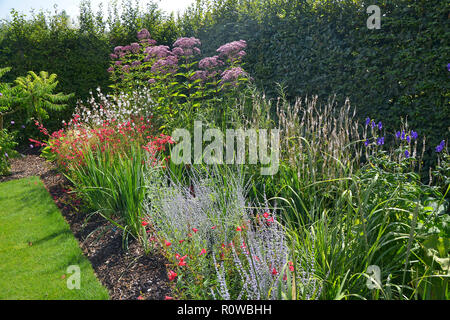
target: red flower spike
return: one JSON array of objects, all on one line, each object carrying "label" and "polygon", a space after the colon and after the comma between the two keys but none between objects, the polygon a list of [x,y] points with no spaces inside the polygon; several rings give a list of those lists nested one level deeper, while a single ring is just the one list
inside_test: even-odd
[{"label": "red flower spike", "polygon": [[168,277],[170,281],[174,281],[172,280],[176,279],[177,275],[178,274],[173,271],[171,269],[168,274]]}]

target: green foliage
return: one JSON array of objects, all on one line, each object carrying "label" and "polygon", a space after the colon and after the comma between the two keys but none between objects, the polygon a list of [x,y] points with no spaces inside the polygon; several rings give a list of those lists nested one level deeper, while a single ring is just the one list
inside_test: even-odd
[{"label": "green foliage", "polygon": [[143,163],[145,158],[144,152],[140,146],[130,146],[130,155],[125,155],[113,154],[110,152],[100,152],[100,148],[95,153],[87,147],[84,153],[85,165],[73,165],[71,170],[67,176],[84,199],[88,202],[89,206],[106,219],[116,226],[123,230],[125,240],[130,234],[140,240],[145,248],[148,243],[147,236],[141,224],[143,217],[141,205],[145,195],[144,178],[144,167]]},{"label": "green foliage", "polygon": [[4,175],[9,173],[9,165],[8,160],[14,157],[18,154],[15,148],[17,144],[14,140],[14,135],[9,133],[6,129],[1,129],[0,132],[0,176]]},{"label": "green foliage", "polygon": [[23,108],[25,108],[28,116],[27,118],[37,117],[38,122],[42,124],[42,120],[49,118],[47,110],[55,111],[59,111],[65,108],[67,105],[62,103],[67,101],[75,95],[71,94],[66,95],[60,92],[56,94],[52,93],[55,89],[58,83],[56,79],[57,75],[55,74],[48,75],[47,71],[41,71],[38,75],[32,71],[29,71],[27,77],[19,77],[14,81],[20,89],[20,94],[17,100]]},{"label": "green foliage", "polygon": [[[428,137],[427,150],[424,159],[427,169],[431,164],[432,147],[444,139],[448,141],[450,112],[450,74],[447,70],[450,33],[450,22],[446,3],[442,1],[383,0],[374,2],[348,0],[340,1],[296,1],[275,0],[271,1],[235,0],[219,1],[199,1],[181,17],[179,23],[183,34],[199,38],[204,44],[203,49],[209,55],[218,45],[239,37],[248,41],[248,51],[245,58],[246,70],[254,77],[257,84],[272,98],[276,95],[275,82],[286,85],[289,100],[299,96],[319,95],[323,99],[335,93],[341,103],[347,96],[356,108],[361,119],[367,117],[384,119],[386,128],[393,130],[399,127],[401,118],[407,118],[411,128]],[[381,29],[368,30],[366,24],[369,14],[365,11],[370,4],[377,4],[381,10]]]}]

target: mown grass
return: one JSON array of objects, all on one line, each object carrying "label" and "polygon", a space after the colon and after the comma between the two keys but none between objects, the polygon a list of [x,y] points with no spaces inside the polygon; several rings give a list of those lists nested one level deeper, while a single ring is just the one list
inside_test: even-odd
[{"label": "mown grass", "polygon": [[[90,299],[109,299],[108,291],[98,281],[88,260],[84,257],[80,248],[70,229],[42,183],[37,177],[23,179],[0,183],[0,299],[38,300],[55,299],[67,300]],[[67,285],[68,279],[73,275],[66,269],[71,265],[78,265],[81,273],[80,280],[80,289],[69,289]]]}]

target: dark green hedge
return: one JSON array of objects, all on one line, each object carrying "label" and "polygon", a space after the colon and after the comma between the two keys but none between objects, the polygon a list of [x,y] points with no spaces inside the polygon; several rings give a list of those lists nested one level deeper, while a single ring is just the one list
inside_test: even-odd
[{"label": "dark green hedge", "polygon": [[[339,1],[287,0],[216,0],[207,8],[200,1],[176,21],[173,17],[164,16],[152,2],[144,11],[139,11],[130,0],[123,0],[123,14],[118,14],[117,5],[111,8],[108,17],[93,13],[88,1],[82,1],[78,27],[70,27],[64,13],[34,15],[27,18],[15,12],[11,21],[0,24],[0,66],[10,66],[14,68],[5,78],[10,81],[30,70],[38,71],[45,70],[57,74],[60,81],[59,91],[76,93],[76,98],[85,99],[90,91],[99,86],[106,89],[109,84],[107,68],[113,46],[127,44],[135,40],[137,30],[145,26],[159,43],[171,45],[177,36],[196,36],[202,40],[202,49],[206,56],[215,54],[215,49],[227,42],[244,38],[248,44],[245,66],[257,83],[270,96],[276,96],[276,83],[283,83],[289,98],[315,94],[325,99],[334,94],[341,100],[349,97],[363,119],[369,117],[383,121],[388,129],[396,130],[402,117],[408,117],[409,125],[421,134],[428,137],[428,151],[430,155],[441,140],[449,138],[450,122],[449,98],[450,74],[446,68],[449,61],[450,29],[448,0],[393,0],[373,1],[343,0]],[[382,15],[380,30],[368,30],[366,8],[373,4],[379,5]],[[63,116],[59,114],[53,118],[55,128],[72,112],[70,107]]]},{"label": "dark green hedge", "polygon": [[[208,9],[198,6],[186,13],[180,23],[183,32],[199,37],[202,41],[204,49],[211,55],[220,44],[241,38],[248,42],[246,68],[269,96],[275,96],[275,82],[284,84],[289,97],[317,94],[324,99],[335,93],[340,101],[349,97],[362,119],[369,117],[383,121],[390,130],[398,129],[401,117],[407,118],[410,127],[429,138],[428,153],[432,153],[435,147],[443,138],[448,141],[450,126],[449,90],[450,85],[447,65],[450,61],[450,2],[441,0],[327,1],[274,0],[268,1],[226,0],[216,2]],[[365,9],[373,3],[381,8],[381,29],[368,30],[366,22],[369,16]]]}]

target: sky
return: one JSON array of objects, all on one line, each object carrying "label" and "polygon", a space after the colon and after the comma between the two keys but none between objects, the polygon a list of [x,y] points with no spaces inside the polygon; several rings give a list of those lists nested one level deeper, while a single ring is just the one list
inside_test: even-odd
[{"label": "sky", "polygon": [[[58,4],[58,11],[66,10],[67,14],[73,18],[79,15],[79,4],[80,0],[0,0],[0,19],[8,19],[10,16],[10,10],[13,8],[22,13],[28,15],[33,7],[37,13],[40,9],[49,10],[53,13],[54,11],[54,4]],[[161,9],[167,12],[174,12],[181,11],[188,7],[195,0],[156,0],[156,1]],[[99,4],[103,2],[103,7],[106,13],[107,4],[110,0],[91,0],[91,6],[94,12],[96,12]],[[142,5],[148,2],[144,0],[139,0]]]}]

